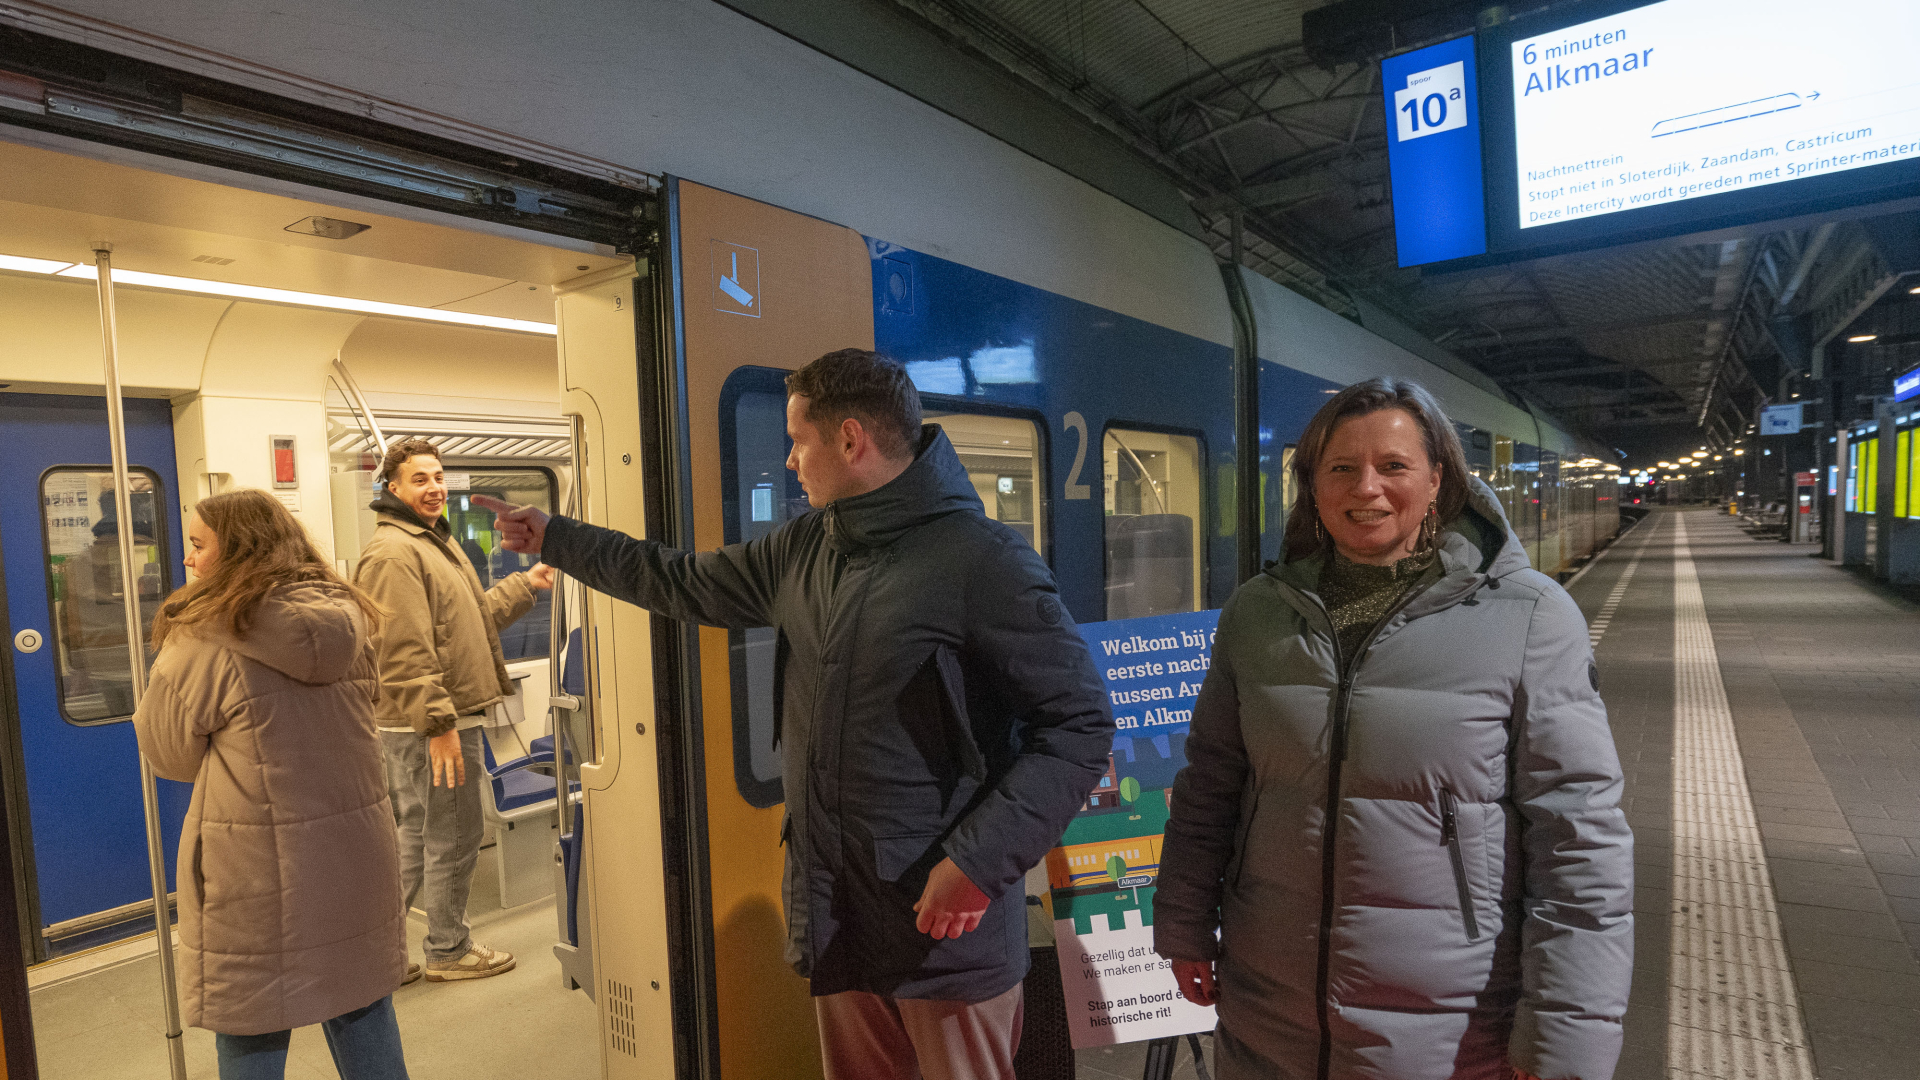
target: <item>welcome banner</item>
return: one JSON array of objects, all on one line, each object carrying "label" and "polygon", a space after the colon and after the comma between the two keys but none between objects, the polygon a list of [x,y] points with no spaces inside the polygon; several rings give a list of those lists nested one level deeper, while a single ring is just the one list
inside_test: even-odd
[{"label": "welcome banner", "polygon": [[1199,688],[1209,667],[1218,610],[1081,625],[1105,681],[1116,721],[1116,733],[1108,770],[1046,860],[1059,960],[1072,1040],[1075,1049],[1213,1030],[1214,1009],[1194,1006],[1178,995],[1169,965],[1152,950],[1153,898],[1173,779],[1186,762],[1184,749]]}]

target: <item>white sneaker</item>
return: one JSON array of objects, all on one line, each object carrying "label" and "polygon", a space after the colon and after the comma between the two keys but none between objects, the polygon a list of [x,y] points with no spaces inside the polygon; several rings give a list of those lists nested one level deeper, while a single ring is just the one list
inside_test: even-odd
[{"label": "white sneaker", "polygon": [[452,981],[490,977],[514,969],[516,962],[512,954],[502,950],[495,950],[471,941],[468,951],[457,959],[445,961],[428,961],[424,978],[431,982]]}]

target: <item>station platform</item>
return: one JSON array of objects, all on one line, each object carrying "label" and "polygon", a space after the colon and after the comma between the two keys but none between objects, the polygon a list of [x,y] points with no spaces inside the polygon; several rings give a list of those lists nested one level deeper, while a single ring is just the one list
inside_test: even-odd
[{"label": "station platform", "polygon": [[1752,539],[1727,515],[1711,511],[1655,510],[1569,586],[1591,625],[1601,682],[1627,775],[1626,809],[1636,837],[1637,969],[1618,1080],[1665,1078],[1861,1080],[1920,1076],[1920,664],[1920,606],[1818,557],[1816,547]]}]

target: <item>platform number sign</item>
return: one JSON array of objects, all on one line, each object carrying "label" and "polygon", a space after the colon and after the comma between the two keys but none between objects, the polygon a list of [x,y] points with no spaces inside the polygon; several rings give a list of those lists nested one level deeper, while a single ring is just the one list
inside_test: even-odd
[{"label": "platform number sign", "polygon": [[1468,110],[1465,105],[1466,77],[1463,62],[1455,62],[1408,75],[1407,87],[1395,91],[1395,110],[1398,138],[1402,142],[1464,127],[1468,121]]},{"label": "platform number sign", "polygon": [[1481,255],[1487,251],[1486,204],[1477,101],[1477,75],[1474,37],[1463,37],[1381,59],[1384,117],[1387,133],[1396,249],[1400,266],[1413,266]]}]

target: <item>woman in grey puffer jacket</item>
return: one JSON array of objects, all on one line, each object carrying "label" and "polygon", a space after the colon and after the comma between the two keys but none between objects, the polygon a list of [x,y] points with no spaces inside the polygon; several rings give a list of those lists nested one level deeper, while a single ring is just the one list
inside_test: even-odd
[{"label": "woman in grey puffer jacket", "polygon": [[1622,780],[1581,613],[1558,583],[1531,568],[1486,485],[1468,475],[1454,429],[1423,389],[1404,380],[1376,379],[1342,390],[1307,427],[1293,461],[1301,494],[1287,525],[1287,560],[1244,585],[1224,610],[1172,800],[1155,900],[1155,941],[1189,1000],[1218,1006],[1217,1055],[1222,1080],[1447,1080],[1610,1080],[1618,1054],[1632,962],[1632,838],[1617,804]]}]

